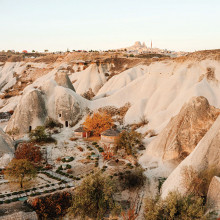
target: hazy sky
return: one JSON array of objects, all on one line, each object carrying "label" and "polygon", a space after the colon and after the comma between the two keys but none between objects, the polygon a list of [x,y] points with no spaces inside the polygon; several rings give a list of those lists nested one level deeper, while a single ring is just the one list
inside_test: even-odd
[{"label": "hazy sky", "polygon": [[166,49],[191,51],[205,49],[215,49],[220,48],[220,0],[0,0],[0,50],[14,49],[19,51],[24,49],[41,51],[48,48],[51,51],[72,49],[113,49],[130,46],[136,41],[146,42],[148,47],[152,38],[153,46]]}]

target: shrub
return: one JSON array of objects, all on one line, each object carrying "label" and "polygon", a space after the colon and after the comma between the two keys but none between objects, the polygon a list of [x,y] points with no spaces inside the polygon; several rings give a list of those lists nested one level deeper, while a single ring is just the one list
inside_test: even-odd
[{"label": "shrub", "polygon": [[208,216],[205,216],[205,212],[206,212],[203,199],[201,197],[195,196],[189,196],[183,197],[179,194],[175,192],[171,192],[164,200],[158,200],[158,198],[154,199],[146,199],[145,204],[145,219],[154,220],[162,220],[166,219],[173,220],[179,219],[178,220],[205,219],[209,219]]},{"label": "shrub", "polygon": [[113,199],[113,194],[115,190],[114,184],[110,178],[98,172],[98,173],[89,176],[85,178],[80,186],[75,190],[75,194],[73,198],[73,203],[70,209],[72,214],[74,217],[79,216],[84,219],[84,218],[88,217],[94,219],[102,219],[107,211],[111,210],[115,207],[115,203]]},{"label": "shrub", "polygon": [[192,166],[188,166],[190,167],[184,167],[183,171],[182,172],[182,183],[183,187],[187,189],[188,193],[191,194],[199,196],[206,196],[208,191],[209,185],[211,181],[214,176],[219,176],[220,174],[220,170],[214,167],[210,167],[200,172],[195,171]]},{"label": "shrub", "polygon": [[125,130],[119,134],[119,138],[116,140],[115,149],[114,149],[116,154],[119,149],[124,149],[128,155],[133,155],[137,152],[136,151],[135,147],[141,145],[142,143],[142,135],[139,133],[133,130],[129,131],[125,131]]},{"label": "shrub", "polygon": [[82,97],[86,98],[84,99],[92,100],[92,99],[95,95],[91,88],[89,90],[82,95]]},{"label": "shrub", "polygon": [[164,182],[165,182],[167,178],[158,178],[158,191],[160,194],[160,191]]},{"label": "shrub", "polygon": [[49,143],[56,142],[56,140],[55,139],[50,136],[52,135],[47,134],[45,131],[45,127],[43,126],[38,126],[38,127],[29,133],[29,137],[32,141],[39,142],[44,142]]},{"label": "shrub", "polygon": [[63,126],[60,122],[53,120],[55,119],[49,118],[48,118],[45,124],[45,127],[51,129],[57,127],[62,128]]},{"label": "shrub", "polygon": [[11,203],[11,200],[6,200],[3,202],[7,204]]},{"label": "shrub", "polygon": [[145,116],[143,115],[144,116],[140,117],[139,122],[135,124],[132,125],[132,129],[135,130],[148,124],[149,122]]},{"label": "shrub", "polygon": [[132,171],[128,171],[119,174],[119,181],[122,188],[129,189],[139,188],[143,186],[146,180],[146,178],[143,173],[143,170],[141,168],[137,168]]},{"label": "shrub", "polygon": [[33,208],[37,213],[41,219],[51,219],[63,216],[67,213],[67,211],[71,204],[71,194],[66,192],[61,192],[63,193],[57,193],[41,198],[35,198],[32,203],[32,206]]}]

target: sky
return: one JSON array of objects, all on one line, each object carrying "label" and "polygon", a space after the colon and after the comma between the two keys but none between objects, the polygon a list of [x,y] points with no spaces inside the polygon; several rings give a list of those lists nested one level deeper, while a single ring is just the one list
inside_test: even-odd
[{"label": "sky", "polygon": [[55,51],[78,50],[99,50],[116,49],[126,47],[133,45],[135,41],[145,42],[148,47],[153,40],[153,47],[181,51],[191,51],[209,49],[220,49],[220,0],[0,0],[0,50],[17,50],[15,51],[29,50],[43,51],[47,49],[50,51]]}]

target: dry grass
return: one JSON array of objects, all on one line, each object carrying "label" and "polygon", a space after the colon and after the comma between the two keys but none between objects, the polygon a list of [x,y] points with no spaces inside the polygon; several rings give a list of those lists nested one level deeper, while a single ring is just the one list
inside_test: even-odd
[{"label": "dry grass", "polygon": [[131,125],[131,127],[134,131],[135,130],[148,124],[149,122],[146,117],[147,116],[142,115],[144,116],[140,117],[139,122]]},{"label": "dry grass", "polygon": [[211,181],[214,176],[219,176],[220,174],[220,170],[215,167],[210,167],[200,172],[195,171],[192,166],[188,166],[190,167],[185,167],[182,172],[182,186],[187,189],[188,193],[191,194],[199,196],[207,196],[208,189]]}]

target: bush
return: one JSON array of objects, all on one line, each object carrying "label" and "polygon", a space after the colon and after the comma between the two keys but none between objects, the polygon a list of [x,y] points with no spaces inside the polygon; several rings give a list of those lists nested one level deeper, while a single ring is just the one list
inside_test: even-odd
[{"label": "bush", "polygon": [[6,200],[3,202],[7,204],[11,203],[11,200]]},{"label": "bush", "polygon": [[206,212],[204,204],[203,198],[196,196],[189,196],[183,197],[179,194],[175,192],[171,192],[164,200],[159,200],[159,198],[153,199],[146,199],[145,204],[145,219],[154,220],[162,220],[166,219],[173,220],[179,219],[178,220],[205,219],[209,219],[209,217],[204,215]]},{"label": "bush", "polygon": [[118,139],[117,139],[115,147],[115,152],[116,154],[118,150],[123,149],[125,150],[128,155],[133,155],[137,152],[136,151],[135,147],[141,145],[142,143],[142,135],[139,133],[133,130],[129,131],[125,131],[125,130],[121,132]]},{"label": "bush", "polygon": [[63,216],[67,213],[67,211],[71,204],[71,194],[66,192],[61,192],[63,193],[57,193],[41,198],[35,198],[32,204],[33,209],[36,211],[40,218],[41,219],[50,219],[57,218]]},{"label": "bush", "polygon": [[59,123],[61,122],[56,121],[51,118],[48,118],[45,124],[45,127],[51,129],[52,129],[56,127],[62,128],[63,126],[63,124]]},{"label": "bush", "polygon": [[191,194],[199,196],[206,196],[208,191],[209,185],[211,181],[214,176],[219,176],[220,174],[220,170],[214,167],[210,167],[200,172],[195,171],[192,166],[188,166],[190,167],[184,167],[183,171],[182,172],[182,183],[183,187],[187,189],[188,193]]},{"label": "bush", "polygon": [[82,97],[86,98],[84,99],[92,100],[92,99],[95,95],[91,88],[89,90],[82,95]]},{"label": "bush", "polygon": [[136,168],[135,170],[131,171],[126,171],[123,173],[119,173],[119,181],[122,188],[127,189],[127,188],[130,189],[139,188],[143,186],[146,180],[146,178],[143,173],[143,170],[140,168]]},{"label": "bush", "polygon": [[38,126],[38,127],[29,133],[29,139],[30,137],[31,141],[40,142],[44,142],[49,143],[56,142],[56,140],[55,139],[50,136],[52,135],[47,134],[45,131],[45,127],[43,126]]},{"label": "bush", "polygon": [[113,199],[113,194],[115,190],[114,184],[110,178],[98,172],[98,173],[89,176],[85,178],[81,185],[75,190],[75,194],[73,198],[73,203],[71,208],[70,209],[71,212],[74,217],[79,216],[83,219],[87,217],[94,219],[103,219],[104,216],[106,212],[111,210],[115,207],[115,203]]}]

